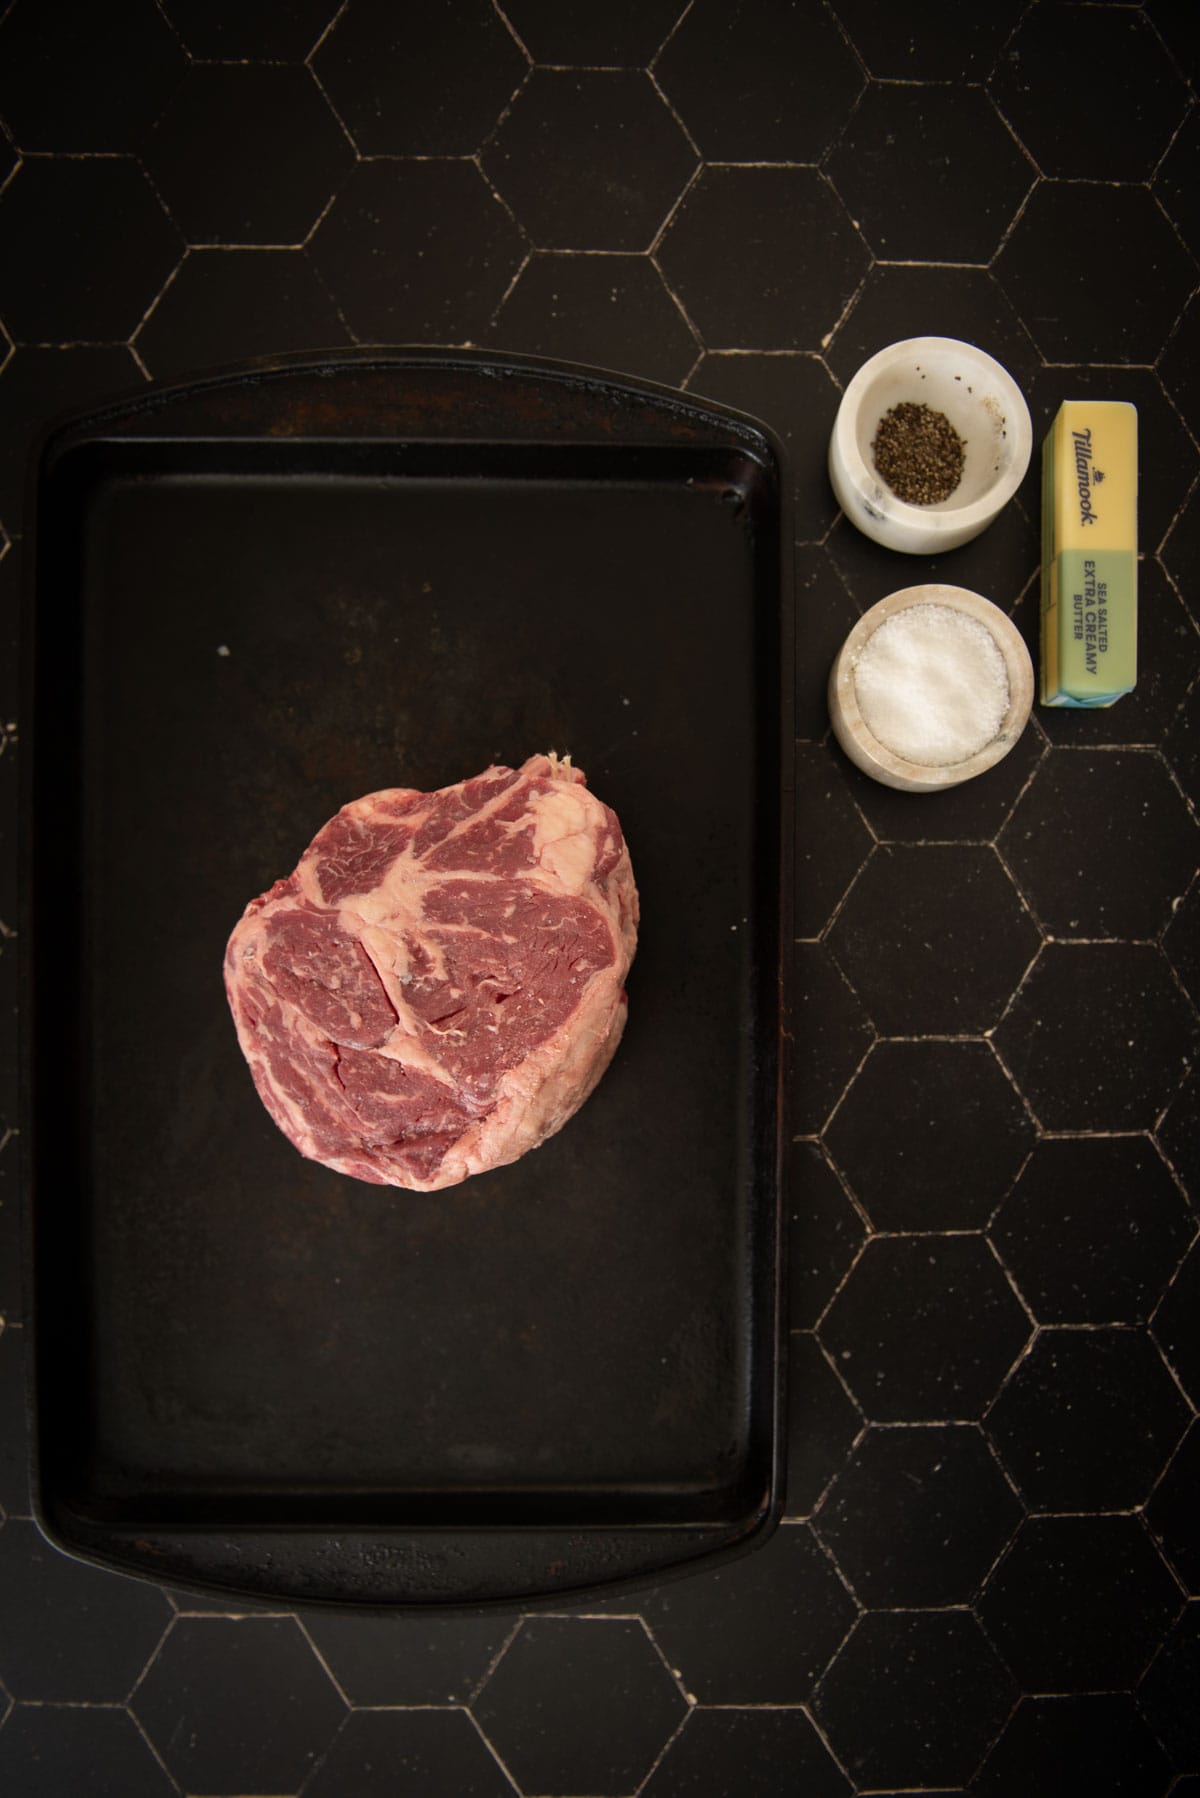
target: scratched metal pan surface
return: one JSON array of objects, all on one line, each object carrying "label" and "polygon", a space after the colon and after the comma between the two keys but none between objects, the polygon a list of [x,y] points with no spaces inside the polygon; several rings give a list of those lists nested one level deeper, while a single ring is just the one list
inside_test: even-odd
[{"label": "scratched metal pan surface", "polygon": [[[36,1501],[43,1530],[67,1551],[171,1583],[341,1605],[464,1606],[534,1600],[653,1579],[763,1541],[780,1514],[779,1224],[784,1176],[792,660],[786,599],[789,535],[778,445],[753,421],[660,388],[530,359],[409,352],[261,365],[147,393],[57,427],[40,450],[26,630],[34,744],[27,802],[26,1133],[35,1351]],[[315,830],[346,801],[386,785],[433,788],[546,749],[569,753],[624,824],[642,900],[626,1039],[597,1092],[559,1135],[515,1164],[432,1196],[368,1186],[303,1160],[265,1115],[239,1051],[221,986],[224,941],[248,900],[291,869]]]}]

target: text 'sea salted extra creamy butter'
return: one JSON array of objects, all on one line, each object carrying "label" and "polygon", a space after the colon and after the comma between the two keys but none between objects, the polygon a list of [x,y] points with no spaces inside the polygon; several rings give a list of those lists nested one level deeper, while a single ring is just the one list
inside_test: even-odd
[{"label": "text 'sea salted extra creamy butter'", "polygon": [[1061,407],[1043,445],[1043,534],[1041,588],[1041,703],[1048,706],[1105,707],[1135,686],[1137,670],[1137,417],[1133,404],[1108,401],[1067,401]]}]

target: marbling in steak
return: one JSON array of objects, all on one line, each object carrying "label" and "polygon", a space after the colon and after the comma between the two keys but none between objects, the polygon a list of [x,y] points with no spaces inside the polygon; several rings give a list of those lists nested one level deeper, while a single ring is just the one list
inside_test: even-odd
[{"label": "marbling in steak", "polygon": [[250,903],[227,944],[224,978],[238,1036],[263,1103],[282,1131],[304,1155],[365,1181],[430,1192],[518,1158],[561,1127],[590,1094],[611,1060],[626,1021],[625,977],[635,950],[638,903],[629,857],[616,815],[588,791],[582,771],[552,755],[531,757],[518,771],[500,766],[432,794],[397,788],[374,793],[347,805],[316,835],[293,874]]}]

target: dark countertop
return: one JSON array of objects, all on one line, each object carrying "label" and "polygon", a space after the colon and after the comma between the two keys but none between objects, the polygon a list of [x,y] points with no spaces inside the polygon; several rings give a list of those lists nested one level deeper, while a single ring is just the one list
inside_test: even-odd
[{"label": "dark countertop", "polygon": [[[417,11],[361,0],[110,0],[13,0],[0,17],[0,996],[0,1423],[0,1788],[18,1798],[204,1794],[776,1798],[910,1790],[1000,1798],[1200,1792],[1200,1014],[1200,451],[1200,35],[1178,5],[936,4],[884,9],[871,0],[429,3]],[[163,1590],[70,1561],[46,1545],[29,1515],[18,1215],[14,818],[21,751],[15,653],[26,448],[43,419],[139,382],[282,351],[406,343],[495,346],[638,374],[757,413],[790,447],[796,487],[797,1137],[791,1201],[789,1467],[786,1521],[759,1552],[656,1590],[571,1610],[434,1619],[279,1611]],[[823,696],[828,666],[855,616],[891,589],[936,576],[987,594],[1036,642],[1039,511],[1036,469],[991,531],[934,562],[879,551],[837,514],[823,462],[839,392],[868,353],[925,332],[970,339],[1006,363],[1028,396],[1038,443],[1062,397],[1132,399],[1141,431],[1140,683],[1110,711],[1039,711],[1012,755],[968,788],[919,799],[871,785],[832,745]]]}]

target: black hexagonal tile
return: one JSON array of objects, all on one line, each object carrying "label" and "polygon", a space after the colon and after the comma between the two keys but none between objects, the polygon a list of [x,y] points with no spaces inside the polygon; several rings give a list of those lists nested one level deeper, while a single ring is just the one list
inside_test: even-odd
[{"label": "black hexagonal tile", "polygon": [[1147,554],[1157,549],[1184,503],[1198,471],[1197,451],[1167,398],[1158,375],[1152,369],[1121,367],[1081,367],[1040,369],[1026,390],[1037,445],[1041,443],[1064,399],[1124,400],[1137,407],[1142,473],[1138,493],[1138,531],[1140,547]]},{"label": "black hexagonal tile", "polygon": [[657,78],[709,163],[816,163],[835,136],[863,85],[863,72],[833,18],[808,7],[774,9],[768,20],[716,0],[696,0],[656,60]]},{"label": "black hexagonal tile", "polygon": [[[870,85],[828,160],[828,171],[849,212],[878,258],[889,261],[988,263],[1035,178],[1035,171],[980,87],[899,83]],[[962,170],[970,165],[971,181],[962,180]]]},{"label": "black hexagonal tile", "polygon": [[1050,1131],[1150,1129],[1170,1097],[1200,1044],[1200,1023],[1159,950],[1148,944],[1098,943],[1049,943],[993,1036],[997,1048],[1043,1127]]},{"label": "black hexagonal tile", "polygon": [[824,549],[816,547],[800,547],[796,553],[794,567],[795,618],[795,728],[797,739],[812,741],[823,739],[829,731],[827,696],[829,671],[842,643],[859,614]]},{"label": "black hexagonal tile", "polygon": [[1200,1601],[1189,1604],[1166,1637],[1160,1651],[1145,1675],[1138,1692],[1139,1703],[1150,1725],[1178,1769],[1195,1768],[1200,1762],[1200,1710],[1194,1698],[1200,1682]]},{"label": "black hexagonal tile", "polygon": [[992,1226],[991,1238],[1038,1321],[1049,1324],[1145,1322],[1193,1235],[1196,1224],[1172,1176],[1147,1137],[1046,1138],[1037,1145]]},{"label": "black hexagonal tile", "polygon": [[1137,1516],[1043,1516],[1027,1519],[988,1581],[977,1608],[982,1623],[1024,1690],[1031,1693],[1122,1691],[1136,1683],[1183,1603],[1179,1589]]},{"label": "black hexagonal tile", "polygon": [[645,72],[634,70],[591,70],[535,69],[483,150],[483,167],[534,243],[540,248],[646,251],[697,166],[696,154]]},{"label": "black hexagonal tile", "polygon": [[975,344],[1001,363],[1027,394],[1039,364],[1032,340],[989,270],[973,267],[879,264],[871,270],[847,315],[838,325],[825,359],[842,385],[847,385],[864,361],[893,342],[926,335],[946,336]]},{"label": "black hexagonal tile", "polygon": [[1002,0],[983,8],[965,8],[951,0],[923,0],[919,9],[880,9],[876,0],[837,0],[836,12],[871,75],[880,80],[913,81],[984,80],[1021,11],[1019,0]]},{"label": "black hexagonal tile", "polygon": [[526,254],[519,230],[472,163],[465,161],[382,160],[357,164],[310,241],[308,253],[339,305],[353,335],[362,342],[461,342],[479,338]]},{"label": "black hexagonal tile", "polygon": [[[1196,280],[1196,265],[1145,187],[1046,179],[1038,184],[994,265],[1001,284],[1048,362],[1155,363]],[[1094,245],[1103,241],[1108,266],[1139,270],[1139,279],[1122,286],[1120,305],[1113,305],[1110,284],[1094,280]]]},{"label": "black hexagonal tile", "polygon": [[1173,516],[1170,528],[1160,546],[1158,557],[1195,621],[1200,622],[1200,502],[1200,481],[1193,486],[1190,495]]},{"label": "black hexagonal tile", "polygon": [[1169,1775],[1168,1762],[1132,1698],[1126,1694],[1096,1694],[1087,1696],[1023,1697],[971,1787],[976,1798],[1012,1798],[1012,1794],[1048,1793],[1060,1789],[1065,1768],[1079,1791],[1093,1798],[1161,1798]]},{"label": "black hexagonal tile", "polygon": [[1154,175],[1153,190],[1195,258],[1200,262],[1200,109],[1193,108],[1188,114]]},{"label": "black hexagonal tile", "polygon": [[857,1445],[814,1518],[815,1527],[859,1600],[870,1608],[937,1607],[969,1603],[1021,1519],[1021,1507],[979,1429],[968,1424],[927,1427],[871,1427]]},{"label": "black hexagonal tile", "polygon": [[136,337],[137,351],[154,378],[176,378],[203,368],[297,351],[346,346],[349,336],[332,300],[302,250],[208,249],[191,252]]},{"label": "black hexagonal tile", "polygon": [[627,373],[673,385],[681,382],[698,357],[698,343],[652,262],[643,255],[537,252],[529,258],[485,333],[487,343],[522,353],[537,354]]},{"label": "black hexagonal tile", "polygon": [[974,1617],[964,1611],[895,1611],[863,1615],[818,1689],[813,1707],[839,1758],[861,1789],[878,1791],[888,1784],[900,1787],[945,1786],[967,1782],[1004,1722],[1016,1696],[1011,1678],[991,1648]]},{"label": "black hexagonal tile", "polygon": [[351,1703],[356,1706],[435,1705],[465,1703],[480,1684],[514,1628],[511,1618],[496,1615],[412,1617],[401,1615],[343,1613],[330,1610],[305,1613],[303,1627]]},{"label": "black hexagonal tile", "polygon": [[863,1241],[864,1224],[817,1143],[801,1143],[794,1147],[788,1239],[788,1321],[793,1330],[813,1328]]},{"label": "black hexagonal tile", "polygon": [[984,1240],[974,1235],[911,1235],[870,1239],[820,1325],[820,1336],[869,1419],[882,1423],[972,1420],[982,1414],[1029,1336],[1030,1323]]},{"label": "black hexagonal tile", "polygon": [[1187,305],[1182,307],[1178,323],[1171,335],[1159,363],[1159,372],[1167,391],[1184,418],[1194,438],[1200,441],[1200,296],[1193,295]]},{"label": "black hexagonal tile", "polygon": [[171,96],[188,63],[183,49],[153,0],[115,0],[101,8],[79,4],[79,0],[17,0],[0,21],[0,111],[17,145],[25,152],[131,152]]},{"label": "black hexagonal tile", "polygon": [[656,1640],[690,1696],[704,1704],[753,1705],[797,1705],[804,1702],[852,1624],[857,1608],[807,1524],[787,1524],[763,1547],[716,1570],[670,1583],[646,1598],[641,1610]]},{"label": "black hexagonal tile", "polygon": [[[27,1338],[25,1329],[13,1320],[19,1309],[19,1303],[12,1314],[5,1312],[0,1334],[0,1511],[11,1517],[27,1517],[31,1512],[29,1471]],[[9,1227],[11,1214],[15,1208],[10,1200],[5,1206],[5,1235],[17,1249],[20,1241]]]},{"label": "black hexagonal tile", "polygon": [[541,1793],[593,1792],[619,1795],[637,1786],[686,1713],[687,1705],[641,1624],[634,1618],[526,1617],[473,1706],[474,1717],[522,1792]]},{"label": "black hexagonal tile", "polygon": [[825,1142],[877,1230],[981,1229],[985,1226],[1033,1143],[1034,1129],[1019,1099],[986,1043],[975,1041],[877,1042],[825,1131]]},{"label": "black hexagonal tile", "polygon": [[190,1792],[292,1792],[300,1785],[328,1747],[346,1713],[346,1706],[293,1618],[196,1616],[178,1619],[134,1695],[131,1708],[174,1777]]},{"label": "black hexagonal tile", "polygon": [[1194,881],[1186,896],[1176,902],[1171,920],[1162,936],[1162,945],[1170,963],[1195,1005],[1200,1009],[1200,879]]},{"label": "black hexagonal tile", "polygon": [[818,1133],[873,1040],[873,1031],[857,999],[821,944],[800,943],[795,948],[795,1011],[798,1025],[792,1047],[793,1081],[793,1117],[796,1130],[807,1135]]},{"label": "black hexagonal tile", "polygon": [[997,843],[1037,916],[1057,940],[1071,937],[1147,939],[1157,935],[1186,891],[1200,851],[1200,831],[1157,753],[1146,751],[1056,749],[1050,751],[1001,832]]},{"label": "black hexagonal tile", "polygon": [[[8,246],[0,271],[0,311],[14,342],[50,343],[111,342],[128,339],[179,260],[183,244],[140,166],[128,157],[26,159],[0,196],[0,226]],[[45,232],[47,217],[56,220],[53,236]]]},{"label": "black hexagonal tile", "polygon": [[682,0],[611,0],[602,8],[564,7],[559,0],[506,0],[504,13],[530,55],[537,63],[561,66],[607,67],[648,65],[686,7]]},{"label": "black hexagonal tile", "polygon": [[[665,275],[708,348],[816,350],[836,323],[868,265],[869,252],[834,193],[814,168],[773,166],[711,166],[705,167],[671,220],[656,254]],[[809,244],[821,245],[819,260],[808,254]]]},{"label": "black hexagonal tile", "polygon": [[1195,1067],[1190,1073],[1160,1119],[1157,1132],[1159,1145],[1195,1207],[1200,1209],[1200,1067]]},{"label": "black hexagonal tile", "polygon": [[[7,1597],[0,1615],[0,1677],[14,1698],[44,1701],[119,1702],[126,1697],[172,1616],[168,1602],[158,1590],[67,1558],[48,1545],[33,1523],[10,1519],[0,1531],[0,1582]],[[33,1617],[39,1619],[36,1632],[28,1627]]]},{"label": "black hexagonal tile", "polygon": [[838,513],[826,470],[826,451],[839,400],[824,363],[814,356],[783,353],[768,355],[722,353],[706,354],[687,381],[688,389],[762,419],[780,435],[788,453],[793,482],[793,530],[797,543],[817,542],[825,536]]},{"label": "black hexagonal tile", "polygon": [[1200,1513],[1200,1420],[1193,1423],[1177,1450],[1146,1507],[1147,1520],[1165,1556],[1186,1589],[1193,1597],[1200,1596],[1200,1541],[1196,1529],[1196,1520]]},{"label": "black hexagonal tile", "polygon": [[1043,1330],[1000,1393],[985,1425],[1030,1508],[1037,1511],[1116,1510],[1132,1508],[1144,1502],[1189,1422],[1187,1406],[1148,1336],[1141,1329],[1055,1329]]},{"label": "black hexagonal tile", "polygon": [[426,1798],[436,1792],[454,1793],[455,1798],[512,1798],[514,1787],[464,1709],[427,1709],[358,1710],[349,1716],[326,1755],[303,1787],[304,1798]]},{"label": "black hexagonal tile", "polygon": [[19,1798],[63,1798],[67,1794],[93,1793],[99,1798],[171,1798],[178,1790],[125,1710],[95,1706],[39,1705],[15,1707],[0,1733],[0,1789]]},{"label": "black hexagonal tile", "polygon": [[[1137,744],[1154,746],[1167,737],[1200,661],[1200,639],[1185,607],[1155,560],[1146,557],[1138,563],[1138,675],[1135,689],[1107,708],[1037,708],[1037,725],[1053,743],[1071,747]],[[1027,638],[1036,644],[1038,597],[1033,589],[1016,620]]]},{"label": "black hexagonal tile", "polygon": [[787,1440],[786,1515],[793,1520],[811,1515],[862,1429],[862,1417],[826,1359],[815,1336],[805,1332],[794,1332],[789,1340],[787,1390],[788,1419]]},{"label": "black hexagonal tile", "polygon": [[15,350],[0,372],[0,512],[14,530],[21,527],[28,459],[35,437],[54,417],[102,398],[136,389],[145,379],[125,346],[91,346],[64,349],[27,347]]},{"label": "black hexagonal tile", "polygon": [[364,156],[465,156],[474,154],[527,75],[528,63],[496,10],[485,0],[431,0],[417,9],[354,5],[343,9],[313,55],[311,65]]},{"label": "black hexagonal tile", "polygon": [[[828,934],[829,948],[882,1035],[971,1033],[993,1026],[1038,948],[1038,932],[995,853],[987,846],[933,844],[921,846],[878,846],[849,893]],[[978,953],[983,942],[989,946],[986,959]]]},{"label": "black hexagonal tile", "polygon": [[1172,1368],[1196,1405],[1200,1407],[1200,1238],[1181,1264],[1152,1319],[1153,1332]]},{"label": "black hexagonal tile", "polygon": [[[993,99],[1047,176],[1084,180],[1143,181],[1153,172],[1187,107],[1187,91],[1155,31],[1136,9],[1117,7],[1094,12],[1081,5],[1057,3],[1040,7],[1026,17],[1007,44],[988,85]],[[1147,104],[1130,104],[1131,90],[1147,96]],[[1105,118],[1108,128],[1098,134],[1093,126],[1097,117]]]},{"label": "black hexagonal tile", "polygon": [[249,63],[194,65],[176,91],[147,142],[142,160],[186,241],[193,244],[296,244],[305,239],[353,160],[353,149],[309,72],[300,66]]},{"label": "black hexagonal tile", "polygon": [[229,61],[252,59],[279,61],[302,61],[314,47],[339,10],[336,0],[162,0],[162,8],[195,59]]},{"label": "black hexagonal tile", "polygon": [[796,860],[793,928],[797,938],[816,938],[821,934],[837,905],[872,849],[873,839],[850,798],[840,766],[823,745],[800,744],[795,751],[796,795]]},{"label": "black hexagonal tile", "polygon": [[850,1783],[834,1762],[807,1713],[798,1708],[712,1709],[695,1708],[640,1792],[639,1798],[708,1798],[716,1792],[735,1793],[741,1798],[779,1798],[780,1793],[803,1792],[806,1798],[840,1798],[851,1791]]},{"label": "black hexagonal tile", "polygon": [[1200,680],[1192,689],[1163,740],[1163,750],[1168,763],[1194,806],[1200,808]]}]

